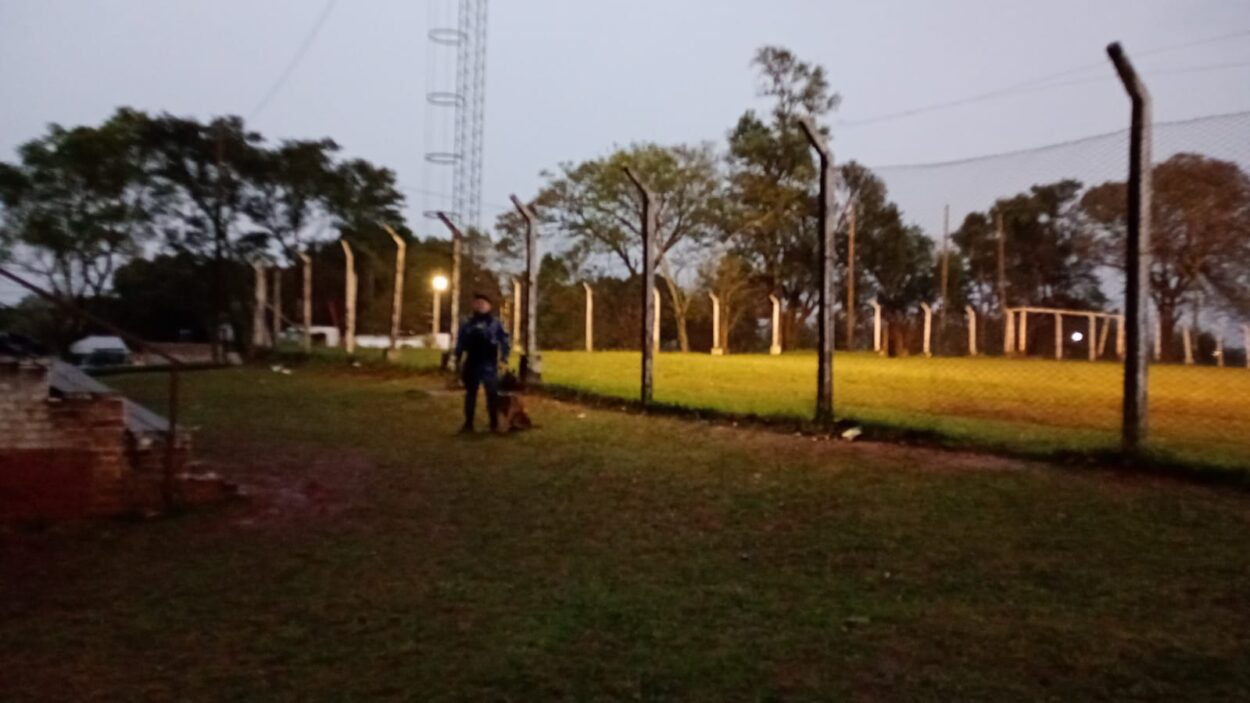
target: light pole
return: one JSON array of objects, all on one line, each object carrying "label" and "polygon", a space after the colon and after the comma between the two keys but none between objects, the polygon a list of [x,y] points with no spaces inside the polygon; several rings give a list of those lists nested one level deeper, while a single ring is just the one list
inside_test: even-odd
[{"label": "light pole", "polygon": [[442,292],[447,290],[449,286],[449,282],[446,276],[440,274],[434,276],[432,280],[433,295],[432,316],[432,333],[434,336],[434,343],[437,347],[437,338],[440,328],[441,296]]}]

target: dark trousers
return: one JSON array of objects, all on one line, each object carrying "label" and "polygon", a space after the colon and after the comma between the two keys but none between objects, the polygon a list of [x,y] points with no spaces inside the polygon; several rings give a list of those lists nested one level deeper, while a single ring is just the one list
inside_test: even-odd
[{"label": "dark trousers", "polygon": [[476,373],[471,369],[466,369],[463,378],[466,391],[464,406],[465,427],[473,427],[477,396],[479,385],[484,389],[491,430],[496,429],[498,425],[498,379],[495,373]]}]

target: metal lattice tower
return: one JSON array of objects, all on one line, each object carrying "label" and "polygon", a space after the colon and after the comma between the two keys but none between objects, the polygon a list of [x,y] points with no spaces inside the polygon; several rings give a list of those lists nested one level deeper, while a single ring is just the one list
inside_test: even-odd
[{"label": "metal lattice tower", "polygon": [[454,134],[452,148],[448,151],[445,144],[427,144],[426,162],[436,166],[451,167],[452,175],[450,208],[444,203],[427,211],[427,216],[433,216],[433,209],[449,210],[458,225],[465,228],[480,228],[484,121],[486,52],[487,0],[456,0],[456,27],[434,26],[429,31],[432,53],[454,50],[454,90],[450,86],[430,85],[427,91],[427,103],[434,109],[454,109]]}]

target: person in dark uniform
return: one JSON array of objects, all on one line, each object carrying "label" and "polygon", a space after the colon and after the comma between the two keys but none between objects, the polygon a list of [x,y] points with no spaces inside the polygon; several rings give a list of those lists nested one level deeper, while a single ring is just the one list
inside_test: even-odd
[{"label": "person in dark uniform", "polygon": [[475,294],[473,301],[473,314],[460,326],[455,351],[456,362],[461,371],[466,393],[464,407],[465,420],[461,432],[473,432],[477,392],[480,385],[485,393],[491,431],[498,431],[498,369],[501,364],[506,364],[510,351],[510,338],[503,326],[492,313],[492,301],[484,294]]}]

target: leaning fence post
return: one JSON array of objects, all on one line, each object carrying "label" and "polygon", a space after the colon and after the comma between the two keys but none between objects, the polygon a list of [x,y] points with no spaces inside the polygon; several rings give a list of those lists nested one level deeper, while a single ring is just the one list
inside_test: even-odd
[{"label": "leaning fence post", "polygon": [[714,293],[708,292],[712,306],[712,342],[711,355],[723,355],[724,351],[721,345],[720,320],[720,302],[719,297]]},{"label": "leaning fence post", "polygon": [[836,198],[833,156],[824,137],[809,117],[803,116],[799,121],[811,146],[819,153],[820,163],[819,228],[819,244],[820,276],[818,326],[818,369],[816,422],[828,423],[833,421],[833,376],[834,324],[833,314],[834,298],[834,260],[836,253],[834,242],[835,221],[832,215],[836,209]]},{"label": "leaning fence post", "polygon": [[344,348],[347,354],[354,354],[355,345],[357,294],[357,280],[354,265],[354,255],[350,245],[346,240],[340,238],[340,243],[344,253],[345,261],[345,280],[344,301],[345,313]]},{"label": "leaning fence post", "polygon": [[461,296],[461,268],[463,235],[461,231],[445,212],[438,212],[437,216],[449,230],[452,235],[452,268],[450,286],[450,302],[449,349],[454,353],[456,347],[460,321],[459,305]]},{"label": "leaning fence post", "polygon": [[391,237],[396,246],[396,260],[394,278],[394,287],[392,300],[391,321],[387,359],[398,360],[398,341],[402,308],[402,303],[406,262],[406,242],[390,226],[383,224],[384,228]]},{"label": "leaning fence post", "polygon": [[511,200],[525,221],[526,225],[526,277],[524,289],[525,306],[524,323],[525,330],[524,349],[526,380],[541,381],[542,367],[537,338],[538,284],[539,263],[537,253],[536,231],[537,225],[536,217],[530,208],[519,200],[516,196],[512,194]]},{"label": "leaning fence post", "polygon": [[921,302],[921,306],[923,313],[923,354],[927,357],[931,357],[932,308],[928,303]]},{"label": "leaning fence post", "polygon": [[1151,126],[1151,97],[1118,42],[1107,46],[1107,51],[1131,99],[1131,117],[1127,209],[1127,230],[1125,300],[1125,316],[1127,324],[1127,353],[1125,357],[1122,442],[1126,453],[1136,453],[1147,436],[1147,401],[1148,351],[1145,339],[1149,294],[1150,250],[1150,226],[1152,191]]},{"label": "leaning fence post", "polygon": [[658,323],[656,319],[658,308],[655,298],[654,278],[655,254],[653,250],[656,225],[656,214],[654,204],[654,194],[638,177],[631,168],[625,166],[624,171],[639,193],[642,207],[641,227],[642,245],[642,299],[643,309],[640,345],[642,352],[640,398],[644,405],[651,402],[653,395],[653,360],[655,340],[658,336]]},{"label": "leaning fence post", "polygon": [[583,286],[585,293],[585,348],[587,352],[593,352],[594,345],[593,341],[594,329],[594,312],[593,291],[589,283],[583,282]]},{"label": "leaning fence post", "polygon": [[311,299],[312,289],[312,258],[306,253],[302,252],[298,255],[302,263],[302,341],[304,353],[310,353],[312,348],[311,333],[312,303]]},{"label": "leaning fence post", "polygon": [[974,308],[970,305],[966,305],[965,308],[968,326],[968,340],[969,356],[978,356],[977,339],[977,317]]},{"label": "leaning fence post", "polygon": [[266,268],[264,264],[258,261],[253,263],[254,279],[255,284],[254,293],[253,328],[253,338],[252,343],[254,348],[259,348],[267,346],[266,342],[267,328],[266,321],[267,293]]}]

